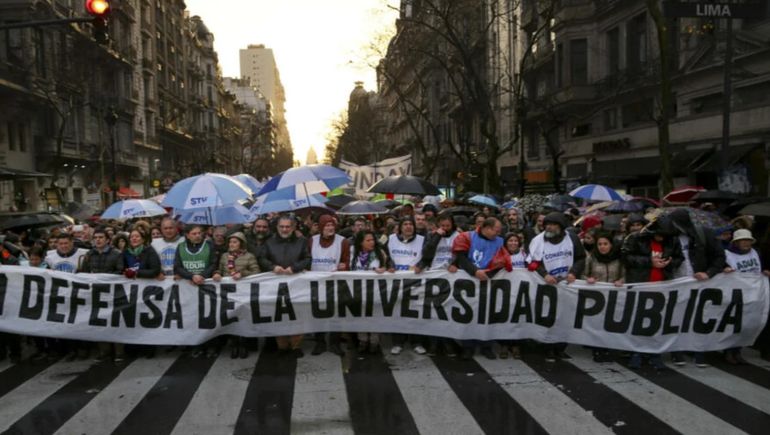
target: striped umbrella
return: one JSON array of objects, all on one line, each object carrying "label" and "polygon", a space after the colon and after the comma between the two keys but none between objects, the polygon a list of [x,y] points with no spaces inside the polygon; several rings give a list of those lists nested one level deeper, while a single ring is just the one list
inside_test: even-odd
[{"label": "striped umbrella", "polygon": [[571,191],[568,195],[577,198],[581,198],[594,201],[622,201],[623,197],[613,189],[605,186],[594,184],[587,184],[579,187]]},{"label": "striped umbrella", "polygon": [[249,211],[255,215],[277,212],[284,212],[295,211],[308,208],[316,208],[329,209],[325,204],[328,199],[319,194],[306,194],[305,188],[293,186],[264,194],[259,196]]},{"label": "striped umbrella", "polygon": [[186,223],[205,225],[212,225],[216,226],[230,224],[242,224],[254,220],[248,209],[238,203],[227,206],[184,210],[179,210],[177,213],[181,222]]},{"label": "striped umbrella", "polygon": [[271,178],[256,195],[259,196],[275,191],[293,187],[298,190],[303,189],[299,194],[309,195],[332,191],[333,189],[349,183],[353,180],[343,171],[334,167],[327,165],[308,165],[289,169]]},{"label": "striped umbrella", "polygon": [[102,213],[101,219],[128,219],[142,217],[148,217],[165,215],[167,211],[152,200],[140,199],[138,200],[126,200],[115,202]]}]

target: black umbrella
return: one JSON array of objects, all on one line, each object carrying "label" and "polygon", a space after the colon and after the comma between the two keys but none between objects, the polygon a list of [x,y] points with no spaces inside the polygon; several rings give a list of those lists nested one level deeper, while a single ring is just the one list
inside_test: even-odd
[{"label": "black umbrella", "polygon": [[740,210],[740,215],[746,215],[759,216],[770,217],[770,202],[763,202],[749,205]]},{"label": "black umbrella", "polygon": [[394,200],[384,199],[386,200],[382,200],[374,202],[374,204],[387,208],[393,208],[401,205],[402,204]]},{"label": "black umbrella", "polygon": [[95,208],[89,205],[75,202],[70,202],[66,204],[64,209],[64,213],[78,220],[83,221],[90,219],[96,212]]},{"label": "black umbrella", "polygon": [[390,212],[387,208],[368,201],[361,200],[357,201],[353,201],[347,204],[338,210],[336,214],[343,215],[359,215],[380,214],[384,214]]},{"label": "black umbrella", "polygon": [[437,187],[427,181],[415,176],[407,175],[391,176],[385,178],[372,185],[367,192],[376,193],[410,194],[413,195],[437,195],[441,194]]},{"label": "black umbrella", "polygon": [[724,214],[728,216],[734,216],[738,215],[740,211],[747,206],[753,204],[760,203],[769,201],[767,197],[760,197],[757,196],[753,197],[747,197],[741,198],[729,204],[723,211]]},{"label": "black umbrella", "polygon": [[718,190],[705,190],[697,193],[691,200],[702,202],[732,202],[742,197],[736,193]]},{"label": "black umbrella", "polygon": [[456,207],[451,207],[440,211],[440,214],[449,214],[453,216],[460,215],[471,216],[479,212],[479,207],[467,206],[454,206]]},{"label": "black umbrella", "polygon": [[337,209],[341,208],[351,202],[355,201],[357,199],[350,195],[344,194],[336,195],[327,197],[327,201],[326,201],[325,205],[332,208]]},{"label": "black umbrella", "polygon": [[71,223],[59,215],[51,213],[44,213],[34,213],[12,217],[0,223],[0,231],[3,231],[11,229],[25,229],[68,224]]}]

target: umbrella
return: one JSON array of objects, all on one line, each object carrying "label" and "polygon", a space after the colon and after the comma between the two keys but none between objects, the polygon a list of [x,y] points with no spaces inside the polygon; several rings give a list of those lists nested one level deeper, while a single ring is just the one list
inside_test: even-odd
[{"label": "umbrella", "polygon": [[449,214],[453,216],[459,215],[471,216],[479,212],[478,207],[464,206],[454,206],[456,207],[451,207],[440,211],[440,214]]},{"label": "umbrella", "polygon": [[73,223],[61,215],[43,212],[26,214],[13,216],[6,220],[0,223],[0,231],[5,231],[11,229],[37,228],[50,226],[63,225],[67,225]]},{"label": "umbrella", "polygon": [[256,178],[248,174],[240,174],[233,177],[234,178],[242,183],[251,190],[254,195],[262,188],[264,184],[259,182]]},{"label": "umbrella", "polygon": [[328,192],[352,181],[350,177],[344,171],[328,165],[307,165],[296,168],[291,168],[275,176],[268,181],[257,194],[259,196],[278,190],[301,185],[305,190],[306,195]]},{"label": "umbrella", "polygon": [[724,209],[723,213],[728,216],[737,216],[743,208],[749,205],[768,201],[768,197],[760,197],[756,196],[754,197],[741,198],[735,201],[730,204]]},{"label": "umbrella", "polygon": [[523,210],[526,213],[530,213],[536,211],[540,211],[548,200],[544,195],[538,194],[530,194],[525,196],[519,200],[519,208]]},{"label": "umbrella", "polygon": [[319,194],[305,195],[293,187],[289,187],[271,192],[257,197],[257,200],[251,208],[250,212],[255,215],[259,215],[274,212],[282,212],[295,211],[307,208],[319,208],[325,210],[330,210],[325,204],[327,199]]},{"label": "umbrella", "polygon": [[191,223],[203,225],[213,225],[240,224],[252,221],[253,219],[252,215],[247,208],[237,203],[226,206],[209,208],[211,207],[185,210],[178,211],[180,221],[184,223]]},{"label": "umbrella", "polygon": [[569,196],[595,201],[622,201],[624,198],[614,190],[605,186],[594,184],[589,184],[580,186],[569,193]]},{"label": "umbrella", "polygon": [[666,207],[658,209],[652,213],[645,215],[645,218],[649,221],[653,221],[659,216],[669,214],[678,209],[683,208],[687,211],[693,224],[701,226],[708,229],[715,230],[724,228],[730,225],[728,221],[717,213],[689,207]]},{"label": "umbrella", "polygon": [[619,213],[639,213],[644,211],[649,208],[656,208],[656,205],[646,200],[642,199],[630,199],[632,200],[625,201],[615,202],[608,206],[603,209],[608,212]]},{"label": "umbrella", "polygon": [[615,215],[609,215],[602,217],[602,229],[610,231],[621,231],[621,223],[624,216],[617,214]]},{"label": "umbrella", "polygon": [[394,200],[390,199],[384,199],[386,200],[375,201],[374,204],[387,208],[393,208],[398,206],[402,204]]},{"label": "umbrella", "polygon": [[672,204],[685,204],[689,202],[696,194],[706,190],[700,186],[682,186],[672,191],[663,197],[663,201]]},{"label": "umbrella", "polygon": [[441,194],[437,187],[425,180],[411,175],[402,175],[400,176],[389,176],[379,181],[370,187],[366,192],[377,193],[409,194],[418,195],[437,195]]},{"label": "umbrella", "polygon": [[390,212],[387,208],[368,201],[358,200],[360,201],[353,201],[347,204],[338,210],[336,214],[343,215],[359,215],[380,214],[384,214]]},{"label": "umbrella", "polygon": [[705,190],[697,193],[693,196],[692,200],[702,202],[721,202],[730,203],[742,197],[736,193],[718,190]]},{"label": "umbrella", "polygon": [[168,192],[162,203],[166,207],[172,207],[178,210],[185,210],[217,207],[234,204],[250,198],[252,194],[248,187],[239,181],[225,174],[208,173],[191,177],[178,181]]},{"label": "umbrella", "polygon": [[95,208],[89,205],[75,202],[68,202],[63,211],[64,213],[73,217],[78,220],[83,221],[90,219],[96,212]]},{"label": "umbrella", "polygon": [[161,204],[165,198],[166,196],[166,194],[160,194],[149,198],[148,199],[157,203],[157,204]]},{"label": "umbrella", "polygon": [[770,202],[763,202],[749,205],[740,210],[739,214],[744,215],[761,216],[770,217]]},{"label": "umbrella", "polygon": [[509,209],[517,207],[519,203],[517,200],[509,200],[501,205],[500,207],[504,209]]},{"label": "umbrella", "polygon": [[356,201],[356,198],[350,195],[344,194],[339,194],[341,195],[327,196],[326,206],[337,209],[341,208],[351,202]]},{"label": "umbrella", "polygon": [[469,198],[468,202],[491,207],[498,207],[498,204],[496,200],[488,196],[484,195],[476,195],[470,198]]},{"label": "umbrella", "polygon": [[102,213],[101,219],[128,219],[142,217],[160,216],[166,214],[166,210],[153,201],[148,199],[142,199],[138,200],[127,200],[115,202]]}]

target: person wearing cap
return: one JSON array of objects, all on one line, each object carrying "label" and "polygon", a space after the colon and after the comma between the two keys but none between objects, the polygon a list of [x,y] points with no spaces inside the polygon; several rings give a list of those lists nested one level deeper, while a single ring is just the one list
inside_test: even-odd
[{"label": "person wearing cap", "polygon": [[[308,240],[311,257],[311,271],[327,272],[346,271],[350,262],[350,246],[349,240],[337,233],[337,221],[332,215],[324,214],[317,219],[320,233],[313,236]],[[327,350],[326,332],[316,332],[315,337],[315,344],[311,354],[320,355]],[[331,352],[340,356],[345,355],[340,346],[340,332],[330,332],[328,347]]]},{"label": "person wearing cap", "polygon": [[[571,231],[567,231],[569,225],[566,216],[559,212],[551,212],[543,218],[544,231],[537,235],[531,242],[529,248],[528,269],[541,275],[547,284],[554,285],[561,281],[565,280],[569,283],[574,282],[583,272],[586,254],[579,237]],[[559,357],[565,358],[569,357],[565,353],[566,343],[546,344],[546,362],[554,362]]]},{"label": "person wearing cap", "polygon": [[[235,232],[229,236],[227,243],[229,249],[220,257],[218,269],[214,273],[212,278],[216,281],[220,281],[224,276],[234,280],[238,280],[260,272],[260,269],[256,257],[247,250],[247,241],[245,235],[241,232]],[[231,358],[245,358],[248,356],[247,339],[243,337],[232,337],[231,344]]]}]

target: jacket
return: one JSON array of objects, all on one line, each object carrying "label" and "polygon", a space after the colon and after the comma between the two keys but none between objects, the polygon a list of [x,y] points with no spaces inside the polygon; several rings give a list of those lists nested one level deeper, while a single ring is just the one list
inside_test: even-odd
[{"label": "jacket", "polygon": [[586,257],[584,273],[583,278],[593,277],[599,282],[613,283],[618,280],[625,280],[625,269],[621,260],[619,257],[607,262],[602,262],[596,259],[593,254]]},{"label": "jacket", "polygon": [[[246,277],[261,272],[256,258],[251,252],[246,251],[234,260],[235,271],[240,272],[242,277]],[[231,274],[229,269],[227,268],[229,252],[225,252],[220,258],[218,272],[224,277],[230,276]]]},{"label": "jacket", "polygon": [[122,274],[124,269],[124,258],[121,252],[112,247],[107,246],[105,251],[101,252],[95,248],[92,249],[85,255],[79,271],[86,273],[95,273]]},{"label": "jacket", "polygon": [[724,250],[717,239],[716,235],[712,230],[700,227],[697,227],[688,229],[687,234],[690,240],[689,242],[688,255],[694,272],[705,272],[710,278],[722,272],[725,267],[725,257]]},{"label": "jacket", "polygon": [[[162,268],[160,258],[156,251],[150,246],[146,246],[138,256],[139,264],[139,268],[136,274],[136,278],[157,278],[162,272]],[[127,250],[123,254],[125,263],[125,256],[129,255]]]},{"label": "jacket", "polygon": [[261,269],[267,272],[272,272],[276,266],[286,267],[290,267],[294,273],[310,269],[311,263],[311,256],[308,247],[308,241],[303,237],[299,237],[293,234],[286,238],[282,238],[279,234],[274,234],[265,243],[262,248],[261,255],[259,259],[259,265]]},{"label": "jacket", "polygon": [[458,231],[454,228],[453,231],[447,235],[443,236],[435,232],[426,235],[423,246],[421,259],[416,266],[421,269],[426,269],[430,267],[435,257],[439,242],[445,237],[450,237]]},{"label": "jacket", "polygon": [[[637,233],[633,233],[625,238],[622,248],[622,258],[625,268],[626,282],[630,283],[645,282],[649,281],[650,274],[652,267],[652,259],[651,242],[654,235],[649,232],[644,231]],[[673,259],[663,271],[665,280],[673,279],[674,273],[681,265],[684,260],[678,238],[674,237],[666,237],[662,243],[663,247],[662,257]]]}]

